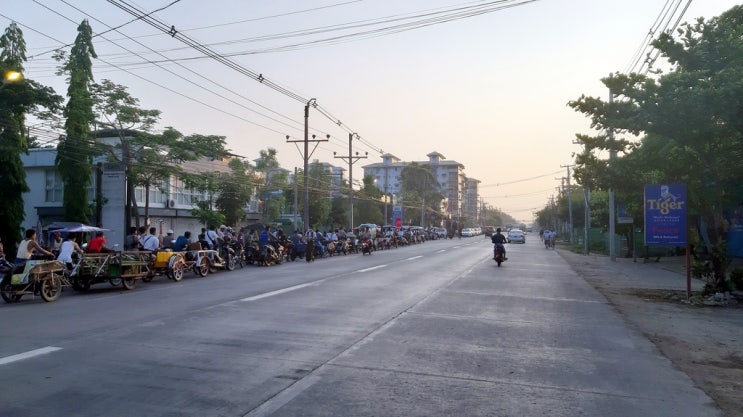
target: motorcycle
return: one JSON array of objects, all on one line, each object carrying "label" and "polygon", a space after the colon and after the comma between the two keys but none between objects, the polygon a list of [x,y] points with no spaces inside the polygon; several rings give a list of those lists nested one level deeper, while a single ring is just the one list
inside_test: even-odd
[{"label": "motorcycle", "polygon": [[500,245],[495,245],[494,250],[494,259],[497,264],[498,267],[500,267],[501,263],[505,261],[504,250],[502,246]]},{"label": "motorcycle", "polygon": [[369,239],[362,239],[360,242],[360,247],[362,255],[362,256],[367,254],[371,255],[372,253],[372,247],[371,240]]}]

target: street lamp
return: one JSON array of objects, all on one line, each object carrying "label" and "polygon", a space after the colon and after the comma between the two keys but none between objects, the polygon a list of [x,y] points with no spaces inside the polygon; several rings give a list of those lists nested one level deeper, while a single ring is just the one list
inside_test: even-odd
[{"label": "street lamp", "polygon": [[2,83],[0,86],[0,90],[2,90],[8,84],[20,81],[23,79],[23,75],[19,72],[10,70],[12,71],[6,71],[4,75],[3,76]]}]

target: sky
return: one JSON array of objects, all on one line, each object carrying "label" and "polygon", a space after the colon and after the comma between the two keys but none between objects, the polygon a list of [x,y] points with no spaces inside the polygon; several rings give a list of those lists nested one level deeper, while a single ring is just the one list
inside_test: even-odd
[{"label": "sky", "polygon": [[[433,150],[464,165],[466,176],[480,180],[480,197],[523,223],[532,221],[534,211],[541,209],[557,191],[578,147],[573,143],[576,134],[594,134],[587,119],[566,105],[584,94],[607,99],[608,93],[599,79],[637,67],[635,58],[652,31],[656,36],[666,21],[673,23],[687,4],[681,22],[717,16],[737,4],[732,0],[512,0],[490,1],[440,0],[282,0],[261,1],[131,0],[20,0],[5,3],[0,11],[1,29],[16,21],[23,31],[27,47],[26,76],[66,94],[65,78],[57,75],[52,51],[59,48],[68,51],[80,22],[87,17],[96,36],[93,43],[99,58],[92,61],[95,80],[109,79],[127,87],[143,108],[162,110],[159,131],[170,125],[183,133],[224,135],[231,151],[252,161],[266,148],[276,148],[281,166],[290,170],[303,165],[301,145],[286,141],[303,139],[304,104],[315,98],[309,117],[310,134],[331,140],[319,143],[310,158],[348,168],[347,162],[349,133],[353,133],[352,150],[366,157],[353,164],[353,178],[361,179],[363,165],[381,162],[381,153],[390,153],[404,161],[424,161]],[[160,25],[178,31],[174,37],[120,9],[119,4],[152,14]],[[181,41],[181,35],[230,60],[228,66]],[[34,126],[31,133],[50,143],[57,135],[44,126]],[[442,12],[488,11],[424,23],[422,19],[440,17]]]}]

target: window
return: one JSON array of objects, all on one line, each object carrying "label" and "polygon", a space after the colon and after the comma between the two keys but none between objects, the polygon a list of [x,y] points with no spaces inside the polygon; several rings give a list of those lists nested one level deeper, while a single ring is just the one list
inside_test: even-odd
[{"label": "window", "polygon": [[45,202],[63,202],[63,183],[60,175],[58,171],[54,169],[46,169],[45,172]]}]

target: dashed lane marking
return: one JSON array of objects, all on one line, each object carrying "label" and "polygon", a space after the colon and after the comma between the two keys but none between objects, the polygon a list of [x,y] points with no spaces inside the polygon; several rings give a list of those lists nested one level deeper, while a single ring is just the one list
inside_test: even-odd
[{"label": "dashed lane marking", "polygon": [[4,365],[15,362],[31,358],[42,355],[48,354],[63,349],[59,347],[46,346],[46,347],[37,349],[14,355],[5,357],[0,359],[0,365]]}]

